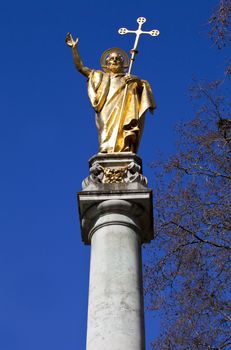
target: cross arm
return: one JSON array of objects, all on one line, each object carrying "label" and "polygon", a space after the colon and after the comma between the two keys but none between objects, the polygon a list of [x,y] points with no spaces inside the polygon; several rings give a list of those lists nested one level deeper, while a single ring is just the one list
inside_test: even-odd
[{"label": "cross arm", "polygon": [[134,30],[129,30],[126,28],[121,28],[118,30],[119,34],[124,35],[129,33],[133,33],[137,35],[146,34],[150,34],[152,36],[158,36],[160,34],[159,30],[155,29],[154,29],[150,31],[143,31],[139,30],[133,31]]}]

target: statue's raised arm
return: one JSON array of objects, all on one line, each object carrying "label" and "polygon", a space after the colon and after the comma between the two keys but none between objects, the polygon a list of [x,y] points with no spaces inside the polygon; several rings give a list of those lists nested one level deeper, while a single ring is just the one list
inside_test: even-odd
[{"label": "statue's raised arm", "polygon": [[74,40],[71,34],[72,33],[67,33],[66,38],[66,44],[70,47],[72,48],[72,52],[75,66],[80,73],[87,77],[90,75],[91,71],[91,69],[87,67],[84,66],[79,54],[78,49],[78,43],[79,39]]}]

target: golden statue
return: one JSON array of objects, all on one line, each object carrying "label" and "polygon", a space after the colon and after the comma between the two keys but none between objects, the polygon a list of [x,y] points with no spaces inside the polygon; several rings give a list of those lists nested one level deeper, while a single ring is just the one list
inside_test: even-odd
[{"label": "golden statue", "polygon": [[[137,152],[143,130],[145,114],[147,110],[153,111],[156,107],[150,86],[147,81],[141,80],[138,77],[131,75],[132,64],[134,60],[139,37],[143,33],[155,36],[159,35],[159,31],[155,30],[148,32],[141,31],[141,26],[146,21],[142,16],[137,21],[139,25],[138,31],[128,31],[125,27],[119,30],[119,34],[136,33],[136,39],[134,47],[131,51],[132,55],[129,66],[129,60],[127,55],[122,49],[116,48],[112,48],[107,50],[102,54],[100,62],[103,70],[94,70],[84,66],[78,51],[78,39],[74,40],[70,33],[67,34],[66,41],[67,45],[71,47],[75,65],[79,72],[88,78],[88,93],[92,106],[96,113],[96,124],[99,131],[99,141],[100,147],[99,152],[103,153],[124,152]],[[130,66],[127,75],[126,73],[127,67]]]}]

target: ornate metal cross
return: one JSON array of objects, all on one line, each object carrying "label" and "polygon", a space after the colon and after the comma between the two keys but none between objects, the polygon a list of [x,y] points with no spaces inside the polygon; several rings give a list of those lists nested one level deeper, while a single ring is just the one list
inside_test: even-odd
[{"label": "ornate metal cross", "polygon": [[118,30],[119,34],[123,35],[125,34],[132,33],[136,34],[134,45],[131,51],[132,56],[131,56],[129,68],[128,73],[130,76],[131,72],[133,63],[135,59],[135,55],[138,53],[137,49],[139,38],[141,34],[148,34],[152,36],[157,36],[160,34],[159,30],[155,29],[154,29],[150,31],[142,31],[141,29],[142,25],[146,22],[146,18],[142,17],[137,18],[137,22],[139,25],[137,30],[129,30],[126,28],[121,28]]}]

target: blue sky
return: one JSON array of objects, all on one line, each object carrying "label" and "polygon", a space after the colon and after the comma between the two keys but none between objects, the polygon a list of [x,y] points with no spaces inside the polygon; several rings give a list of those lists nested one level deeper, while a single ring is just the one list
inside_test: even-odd
[{"label": "blue sky", "polygon": [[[168,154],[174,151],[175,140],[174,125],[177,121],[190,119],[194,114],[186,91],[194,75],[201,78],[218,77],[222,71],[221,59],[207,37],[207,21],[217,2],[213,0],[175,1],[155,0],[125,2],[97,1],[21,1],[0,2],[1,49],[0,81],[1,101],[0,158],[1,162],[0,187],[0,350],[67,350],[85,349],[87,305],[90,249],[82,244],[80,237],[80,227],[77,214],[76,193],[81,190],[81,182],[88,174],[88,159],[98,151],[97,134],[94,122],[94,113],[88,100],[85,78],[76,71],[73,64],[70,50],[65,44],[65,36],[68,31],[79,38],[79,50],[85,64],[92,68],[100,68],[99,60],[103,50],[112,47],[120,47],[129,52],[134,42],[134,35],[120,36],[116,31],[121,27],[136,29],[138,16],[147,17],[144,30],[159,29],[162,34],[157,38],[141,36],[138,55],[132,73],[150,81],[158,107],[154,116],[147,115],[145,131],[139,153],[143,160],[144,173],[149,179],[150,188],[154,186],[152,171],[148,165],[158,158],[160,153]],[[158,320],[147,314],[146,324],[147,350],[150,342],[159,329]]]}]

